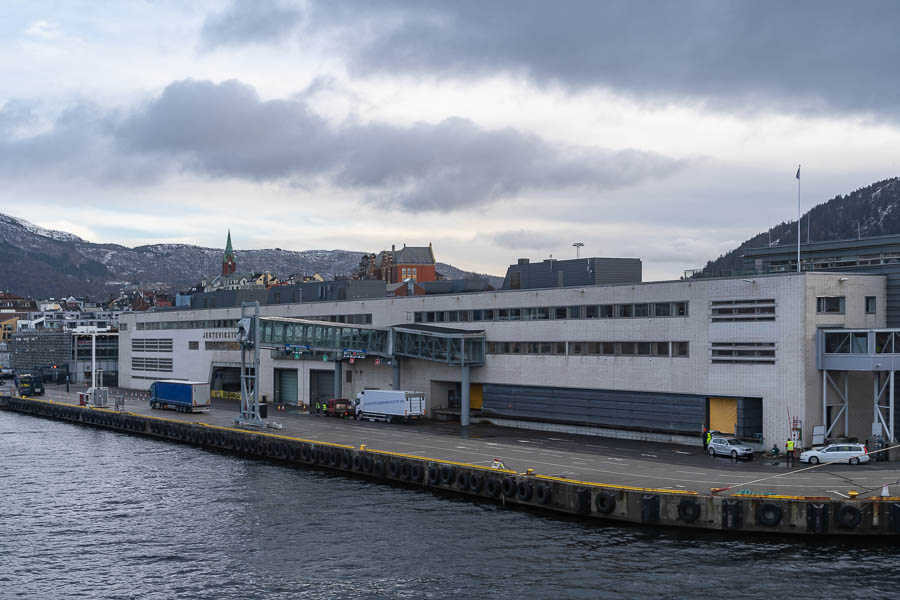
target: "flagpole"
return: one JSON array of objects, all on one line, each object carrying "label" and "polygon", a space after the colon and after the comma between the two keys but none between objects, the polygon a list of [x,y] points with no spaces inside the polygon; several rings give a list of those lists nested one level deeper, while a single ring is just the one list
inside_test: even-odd
[{"label": "flagpole", "polygon": [[800,273],[801,271],[800,252],[800,238],[801,232],[800,225],[801,213],[800,190],[800,166],[799,164],[796,176],[798,183],[798,213],[797,234],[798,238],[797,247],[797,272]]}]

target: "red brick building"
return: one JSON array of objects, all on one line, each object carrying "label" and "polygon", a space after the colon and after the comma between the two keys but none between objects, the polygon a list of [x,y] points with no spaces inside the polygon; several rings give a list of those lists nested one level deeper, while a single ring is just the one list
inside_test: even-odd
[{"label": "red brick building", "polygon": [[372,272],[374,276],[385,281],[389,284],[400,283],[408,279],[418,283],[433,281],[437,280],[437,274],[435,268],[435,260],[431,244],[426,247],[409,247],[405,245],[398,251],[394,245],[391,251],[383,251],[375,256]]}]

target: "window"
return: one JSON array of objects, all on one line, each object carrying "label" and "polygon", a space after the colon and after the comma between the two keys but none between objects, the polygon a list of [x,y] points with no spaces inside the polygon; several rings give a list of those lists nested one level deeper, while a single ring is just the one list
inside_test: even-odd
[{"label": "window", "polygon": [[173,352],[173,340],[170,338],[132,338],[132,352]]},{"label": "window", "polygon": [[582,306],[568,306],[567,309],[567,318],[572,319],[581,319]]},{"label": "window", "polygon": [[674,305],[675,312],[675,316],[684,317],[688,316],[688,302],[675,302]]},{"label": "window", "polygon": [[876,314],[876,296],[865,296],[865,314]]},{"label": "window", "polygon": [[589,305],[585,307],[585,318],[590,319],[594,319],[599,317],[598,306],[594,305]]},{"label": "window", "polygon": [[834,297],[817,297],[817,313],[822,314],[844,314],[845,310],[845,297],[841,296]]},{"label": "window", "polygon": [[352,370],[348,370],[346,371],[345,382],[348,383],[352,383]]},{"label": "window", "polygon": [[711,342],[711,349],[712,363],[740,363],[763,364],[775,364],[775,343],[771,342]]},{"label": "window", "polygon": [[615,305],[599,305],[600,315],[601,318],[614,318],[614,313]]},{"label": "window", "polygon": [[623,318],[630,318],[634,316],[634,306],[630,304],[621,304],[617,306],[617,316]]},{"label": "window", "polygon": [[669,342],[651,342],[651,355],[656,356],[665,357],[669,356]]},{"label": "window", "polygon": [[199,350],[199,341],[189,341],[188,344],[188,349],[191,350]]},{"label": "window", "polygon": [[650,304],[635,304],[633,314],[634,317],[650,317]]},{"label": "window", "polygon": [[552,310],[554,319],[567,319],[567,312],[566,307],[554,307]]},{"label": "window", "polygon": [[716,322],[751,321],[775,321],[775,299],[754,299],[752,300],[717,300],[711,302],[711,321]]},{"label": "window", "polygon": [[677,357],[689,357],[689,342],[683,341],[685,342],[672,342],[672,356]]},{"label": "window", "polygon": [[653,315],[657,317],[667,317],[671,315],[671,303],[657,303],[653,305],[654,309]]}]

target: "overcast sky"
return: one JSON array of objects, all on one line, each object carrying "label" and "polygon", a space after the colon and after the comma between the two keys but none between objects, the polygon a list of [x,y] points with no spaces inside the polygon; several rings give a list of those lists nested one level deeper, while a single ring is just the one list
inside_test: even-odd
[{"label": "overcast sky", "polygon": [[900,172],[900,46],[896,34],[900,2],[750,1],[370,1],[125,2],[6,0],[0,8],[0,211],[95,241],[137,245],[167,241],[221,247],[230,227],[236,251],[253,248],[380,250],[394,244],[433,245],[438,259],[465,269],[502,275],[515,258],[575,257],[574,242],[583,242],[582,256],[641,257],[646,280],[673,279],[777,223],[797,218],[796,164],[802,163],[802,209]]}]

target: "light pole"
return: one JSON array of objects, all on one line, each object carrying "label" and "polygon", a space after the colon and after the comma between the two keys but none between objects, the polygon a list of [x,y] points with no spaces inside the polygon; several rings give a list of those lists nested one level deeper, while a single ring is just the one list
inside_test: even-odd
[{"label": "light pole", "polygon": [[580,242],[577,242],[572,244],[576,249],[576,259],[580,259],[580,248],[584,246],[584,243]]}]

